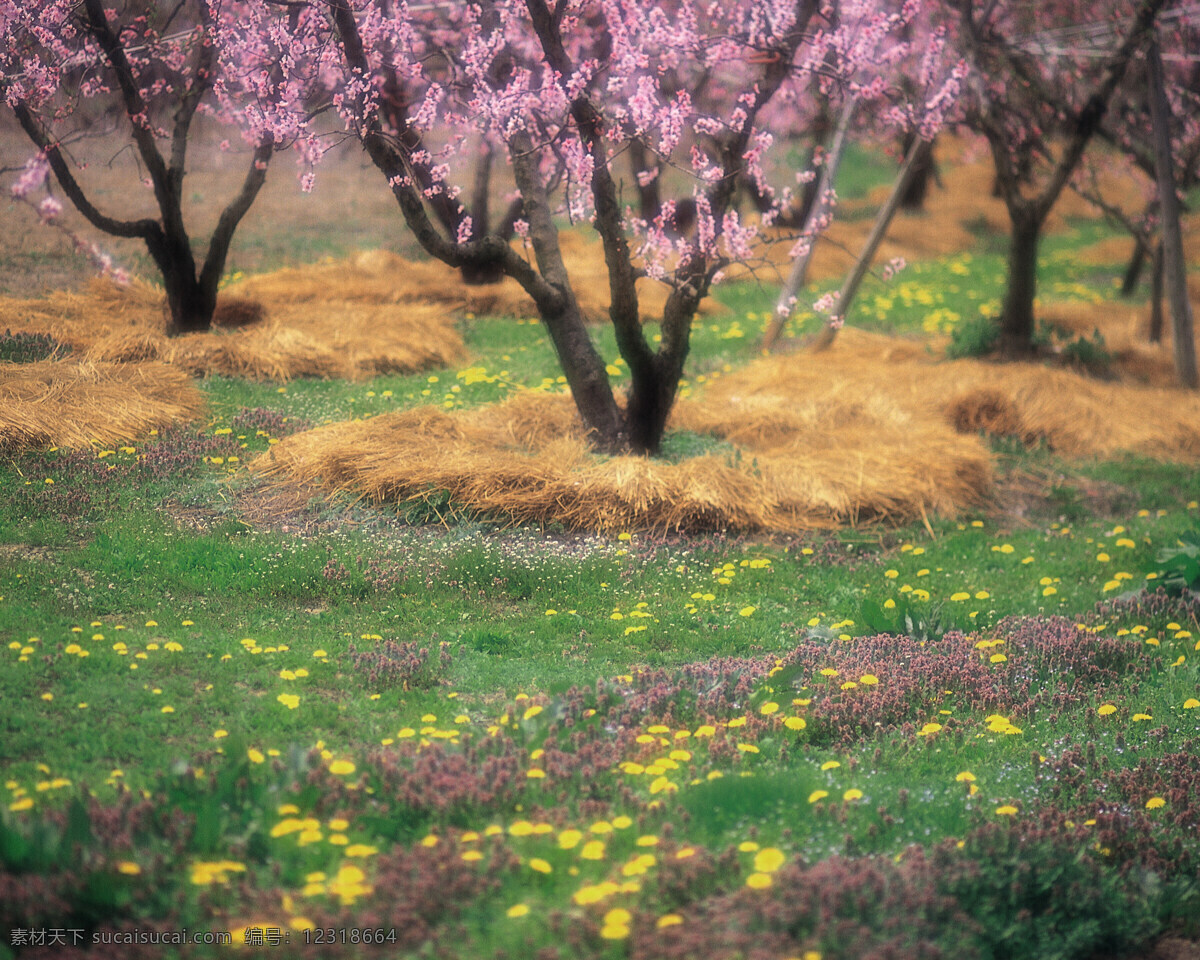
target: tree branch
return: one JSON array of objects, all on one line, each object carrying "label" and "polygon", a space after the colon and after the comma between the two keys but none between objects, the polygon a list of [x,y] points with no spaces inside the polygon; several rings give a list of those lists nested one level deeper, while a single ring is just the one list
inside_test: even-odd
[{"label": "tree branch", "polygon": [[[654,376],[654,355],[642,331],[634,272],[628,242],[624,232],[616,185],[612,177],[604,141],[602,117],[585,93],[571,102],[571,114],[578,128],[580,138],[592,159],[591,190],[596,213],[594,225],[602,240],[610,287],[610,317],[613,324],[619,351],[628,364],[633,378]],[[566,82],[575,68],[565,50],[558,28],[566,0],[560,0],[553,15],[544,0],[525,0],[534,28],[550,66],[557,74],[561,84]]]},{"label": "tree branch", "polygon": [[[468,264],[480,266],[499,264],[504,273],[517,281],[539,305],[560,306],[563,293],[551,285],[503,240],[497,237],[486,237],[464,244],[448,240],[439,234],[429,217],[422,199],[400,153],[384,134],[377,116],[371,116],[360,133],[361,140],[371,159],[388,180],[407,224],[422,247],[431,255],[455,268]],[[331,11],[347,64],[365,78],[371,72],[352,10],[346,0],[325,0]]]},{"label": "tree branch", "polygon": [[253,203],[265,181],[269,162],[274,152],[274,139],[270,137],[256,148],[240,192],[223,210],[209,242],[209,246],[199,279],[201,286],[218,282],[223,271],[231,242],[237,227]]},{"label": "tree branch", "polygon": [[114,236],[147,239],[153,235],[161,233],[161,227],[156,221],[149,219],[126,221],[115,219],[100,212],[86,196],[72,172],[58,145],[47,135],[34,114],[24,102],[19,101],[13,105],[14,113],[22,127],[35,145],[41,149],[64,192],[82,216],[97,229]]},{"label": "tree branch", "polygon": [[1074,119],[1072,135],[1049,182],[1037,199],[1040,214],[1044,217],[1056,200],[1080,161],[1088,143],[1099,127],[1109,101],[1121,81],[1136,50],[1150,32],[1165,0],[1145,0],[1138,9],[1133,27],[1106,67],[1104,78]]},{"label": "tree branch", "polygon": [[174,194],[181,197],[184,176],[190,126],[203,97],[213,87],[216,44],[207,34],[211,21],[211,14],[206,3],[200,3],[201,30],[205,33],[196,44],[190,84],[181,94],[179,106],[175,114],[172,136],[172,148],[168,174]]},{"label": "tree branch", "polygon": [[172,232],[172,226],[167,219],[178,219],[179,202],[172,195],[172,186],[165,161],[158,148],[149,125],[148,108],[138,89],[137,82],[120,39],[109,26],[101,0],[84,0],[84,8],[87,16],[86,28],[101,46],[112,67],[120,88],[125,109],[131,123],[134,138],[152,181],[167,232]]}]

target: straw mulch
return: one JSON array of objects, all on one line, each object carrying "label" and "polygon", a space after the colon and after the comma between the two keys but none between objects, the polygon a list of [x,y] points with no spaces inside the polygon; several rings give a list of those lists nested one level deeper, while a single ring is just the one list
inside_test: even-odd
[{"label": "straw mulch", "polygon": [[[477,316],[536,317],[538,312],[532,300],[516,281],[507,278],[496,284],[470,285],[463,282],[459,272],[438,261],[411,261],[385,250],[363,251],[343,261],[326,261],[302,268],[282,270],[243,281],[230,287],[230,295],[270,303],[310,303],[328,300],[332,288],[345,300],[387,304],[433,304],[455,313],[472,313]],[[584,318],[593,323],[607,322],[610,302],[608,275],[600,242],[572,230],[559,235],[564,260]],[[656,322],[661,316],[668,290],[664,285],[643,277],[636,285],[643,318]],[[702,305],[702,314],[720,314],[725,308],[710,299]]]},{"label": "straw mulch", "polygon": [[612,531],[635,528],[683,530],[803,531],[882,519],[904,519],[930,511],[953,512],[983,499],[991,481],[988,453],[976,438],[959,436],[938,418],[898,409],[880,397],[825,394],[808,398],[805,391],[787,402],[721,409],[721,404],[682,403],[676,424],[725,437],[736,446],[736,456],[707,455],[674,463],[637,457],[598,457],[589,452],[570,397],[523,393],[501,404],[451,413],[428,407],[320,428],[285,439],[253,466],[265,475],[293,481],[318,482],[330,490],[378,502],[420,501],[434,491],[446,491],[457,505],[523,522],[560,523],[569,528]]},{"label": "straw mulch", "polygon": [[214,330],[170,338],[165,335],[165,314],[160,290],[140,282],[125,288],[97,279],[81,292],[57,291],[37,301],[0,298],[0,329],[48,334],[92,360],[130,363],[156,359],[197,375],[219,374],[250,379],[286,381],[304,376],[360,380],[391,372],[407,373],[454,364],[465,357],[465,347],[445,308],[428,304],[407,304],[351,297],[355,278],[349,276],[340,287],[333,276],[323,278],[324,297],[300,303],[286,297],[250,299],[228,290],[219,304]]},{"label": "straw mulch", "polygon": [[[1148,386],[1172,387],[1178,384],[1175,362],[1169,303],[1164,303],[1164,319],[1161,343],[1149,342],[1150,310],[1149,305],[1115,301],[1106,301],[1096,304],[1077,302],[1051,302],[1038,306],[1038,322],[1044,326],[1066,331],[1068,338],[1079,337],[1094,339],[1097,332],[1102,336],[1104,349],[1111,356],[1110,373],[1120,381]],[[1192,281],[1191,297],[1193,313],[1200,318],[1200,276]]]},{"label": "straw mulch", "polygon": [[877,396],[915,416],[934,414],[963,433],[983,432],[1015,437],[1029,444],[1041,442],[1063,455],[1105,457],[1128,452],[1171,460],[1200,460],[1200,396],[1183,390],[1096,380],[1075,372],[1034,363],[992,363],[976,360],[944,361],[927,345],[845,328],[828,351],[763,358],[715,383],[705,395],[706,405],[747,409],[762,403],[784,403],[794,396]]},{"label": "straw mulch", "polygon": [[204,408],[204,397],[184,371],[160,363],[118,364],[67,359],[24,364],[0,363],[0,451],[7,453],[50,446],[85,448],[95,443],[110,445],[142,436],[151,430],[194,419]]},{"label": "straw mulch", "polygon": [[[163,361],[198,375],[218,374],[249,379],[286,381],[303,376],[361,380],[392,372],[407,373],[455,364],[465,358],[465,349],[453,319],[456,314],[536,317],[535,304],[514,281],[478,286],[464,285],[458,272],[438,262],[413,262],[383,250],[362,252],[348,259],[274,271],[229,285],[222,293],[212,331],[168,338],[162,291],[141,281],[124,288],[97,279],[81,292],[57,291],[41,299],[0,298],[0,329],[47,334],[93,360],[121,362]],[[607,273],[600,244],[572,232],[561,234],[564,255],[583,313],[590,322],[606,322],[609,304]],[[644,318],[658,319],[666,300],[666,287],[644,278],[637,284]],[[709,299],[700,313],[721,313],[725,308]]]},{"label": "straw mulch", "polygon": [[287,438],[252,466],[276,480],[311,483],[375,502],[416,502],[442,490],[463,507],[524,522],[554,522],[578,529],[742,530],[791,532],[960,511],[987,498],[991,484],[990,456],[977,433],[1011,436],[1073,456],[1106,456],[1128,452],[1175,460],[1200,460],[1200,398],[1178,390],[1100,382],[1070,371],[1037,364],[991,364],[975,360],[945,361],[926,344],[846,329],[828,352],[764,357],[714,383],[698,399],[679,401],[671,427],[709,434],[732,444],[734,454],[701,456],[674,463],[631,457],[598,457],[589,452],[569,396],[522,393],[501,404],[448,413],[432,406],[326,427]]}]

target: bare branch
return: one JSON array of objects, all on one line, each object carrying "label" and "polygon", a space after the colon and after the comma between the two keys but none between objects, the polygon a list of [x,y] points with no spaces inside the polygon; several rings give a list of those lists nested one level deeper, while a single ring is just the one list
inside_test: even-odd
[{"label": "bare branch", "polygon": [[156,221],[149,219],[126,221],[115,219],[100,212],[86,196],[74,176],[57,143],[51,139],[29,107],[21,101],[13,106],[14,114],[30,139],[41,149],[64,192],[84,218],[99,230],[118,237],[147,239],[157,233],[161,233],[161,227]]}]

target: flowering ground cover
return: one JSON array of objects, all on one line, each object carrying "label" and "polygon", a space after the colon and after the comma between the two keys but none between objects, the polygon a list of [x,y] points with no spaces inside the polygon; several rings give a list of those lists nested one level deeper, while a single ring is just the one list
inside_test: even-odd
[{"label": "flowering ground cover", "polygon": [[[389,512],[293,492],[285,503],[246,473],[246,462],[289,434],[315,424],[432,401],[448,408],[493,401],[518,388],[561,390],[542,329],[534,324],[470,319],[465,334],[474,359],[459,369],[365,382],[205,380],[210,419],[108,449],[27,453],[0,463],[0,918],[5,956],[230,956],[229,946],[149,942],[153,933],[233,931],[240,955],[498,957],[1088,957],[1137,952],[1165,933],[1195,937],[1200,793],[1200,604],[1159,556],[1195,536],[1200,486],[1194,466],[1150,461],[1064,462],[1047,451],[996,440],[997,502],[973,515],[809,538],[657,537],[635,530],[607,536],[506,528],[435,495]],[[999,258],[985,250],[930,263],[864,296],[881,328],[942,332],[988,310],[998,295]],[[698,331],[687,389],[696,391],[751,357],[769,296],[734,288],[731,313]],[[1049,249],[1045,288],[1085,301],[1110,295],[1110,275]],[[82,943],[13,945],[14,931],[81,931]],[[685,432],[668,438],[667,454],[683,457],[714,441]]]}]

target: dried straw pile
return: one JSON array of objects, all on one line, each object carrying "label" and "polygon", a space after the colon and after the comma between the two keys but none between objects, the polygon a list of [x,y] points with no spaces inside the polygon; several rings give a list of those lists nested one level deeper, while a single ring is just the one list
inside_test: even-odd
[{"label": "dried straw pile", "polygon": [[150,430],[193,419],[204,409],[204,398],[185,372],[161,363],[147,363],[135,365],[80,361],[68,359],[25,364],[0,363],[0,451],[8,452],[50,446],[84,448],[95,443],[109,445],[141,436]]},{"label": "dried straw pile", "polygon": [[[1148,340],[1150,312],[1149,306],[1118,302],[1105,302],[1100,304],[1052,302],[1039,307],[1038,318],[1041,323],[1054,326],[1078,336],[1091,339],[1098,331],[1103,338],[1105,351],[1112,357],[1111,371],[1123,382],[1162,387],[1172,387],[1178,383],[1175,367],[1171,320],[1169,314],[1169,304],[1164,304],[1163,340],[1156,344]],[[1200,317],[1200,282],[1192,292],[1193,312]]]},{"label": "dried straw pile", "polygon": [[1076,373],[1035,364],[994,365],[978,361],[944,361],[924,344],[846,329],[827,353],[766,357],[710,385],[700,398],[678,403],[671,426],[720,437],[735,448],[735,456],[706,455],[672,463],[632,457],[598,457],[589,453],[569,397],[521,394],[501,404],[450,413],[428,407],[320,428],[285,439],[252,467],[279,480],[312,483],[376,502],[420,501],[441,490],[462,506],[524,522],[553,522],[584,529],[796,531],[959,511],[986,498],[990,484],[990,457],[976,432],[1013,436],[1027,443],[1043,442],[1066,456],[1103,456],[1128,452],[1175,460],[1200,460],[1200,398],[1177,390],[1097,382]]},{"label": "dried straw pile", "polygon": [[703,456],[672,463],[635,457],[597,457],[588,452],[570,397],[524,394],[498,405],[451,413],[428,407],[318,429],[288,438],[252,466],[268,476],[313,483],[377,502],[420,501],[434,491],[447,491],[455,502],[475,510],[503,515],[517,522],[557,522],[571,528],[614,531],[622,529],[796,531],[919,515],[928,510],[952,512],[982,499],[990,483],[988,453],[976,438],[958,436],[936,416],[915,416],[876,397],[821,396],[818,403],[801,395],[782,403],[761,404],[751,411],[712,404],[681,404],[678,424],[727,438],[736,446],[737,456]]},{"label": "dried straw pile", "polygon": [[1020,438],[1025,443],[1045,442],[1051,449],[1068,456],[1109,456],[1126,452],[1173,460],[1200,460],[1200,396],[1182,390],[1098,381],[1074,372],[1033,363],[997,364],[974,360],[941,361],[926,345],[845,328],[828,352],[764,358],[716,382],[705,395],[704,404],[718,411],[754,410],[761,404],[784,404],[796,397],[877,397],[917,418],[934,415],[963,433],[983,432]]},{"label": "dried straw pile", "polygon": [[[299,269],[288,269],[242,281],[228,289],[231,295],[272,304],[296,304],[320,302],[330,298],[332,289],[344,300],[386,304],[433,304],[455,313],[471,312],[478,316],[536,317],[535,303],[515,281],[507,278],[497,284],[469,285],[463,282],[459,272],[438,261],[411,261],[384,250],[360,252],[344,261],[326,261]],[[559,234],[564,260],[585,319],[595,323],[607,322],[610,301],[608,275],[600,242],[573,230]],[[667,300],[667,287],[643,277],[637,284],[643,318],[657,321]],[[710,298],[702,307],[702,313],[719,313],[725,309]]]},{"label": "dried straw pile", "polygon": [[390,372],[406,373],[452,364],[465,357],[465,348],[444,307],[356,296],[355,276],[327,276],[314,285],[325,294],[302,302],[288,296],[248,299],[231,290],[222,299],[215,322],[228,324],[203,333],[167,338],[161,291],[141,282],[124,289],[105,281],[94,281],[82,292],[59,291],[39,300],[0,299],[0,329],[48,334],[92,360],[127,363],[158,359],[196,375],[220,374],[251,379],[284,381],[303,376],[363,379]]},{"label": "dried straw pile", "polygon": [[124,362],[160,359],[196,375],[217,374],[255,380],[287,381],[301,376],[361,380],[388,373],[407,373],[448,365],[465,358],[465,347],[443,310],[427,305],[415,304],[398,307],[350,301],[328,300],[308,305],[271,305],[265,322],[171,338],[144,331],[114,333],[98,340],[87,353],[91,358]]}]

